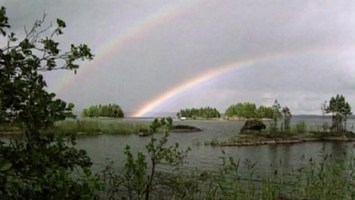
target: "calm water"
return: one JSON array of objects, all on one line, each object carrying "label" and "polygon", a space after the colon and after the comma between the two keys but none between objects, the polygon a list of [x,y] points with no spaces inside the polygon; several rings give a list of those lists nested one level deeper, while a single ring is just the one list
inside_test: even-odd
[{"label": "calm water", "polygon": [[[314,159],[319,159],[326,154],[332,154],[334,157],[343,155],[343,153],[355,153],[354,142],[313,142],[298,144],[288,144],[236,147],[213,147],[204,145],[205,141],[210,141],[216,138],[227,138],[237,134],[244,123],[240,121],[175,121],[174,124],[185,124],[195,126],[203,129],[203,132],[189,133],[170,133],[169,140],[169,144],[179,143],[182,148],[191,147],[192,150],[186,160],[186,168],[196,168],[206,170],[215,169],[222,164],[220,157],[223,149],[227,156],[231,156],[236,160],[240,159],[242,161],[249,160],[252,162],[257,162],[256,169],[260,173],[272,170],[273,166],[277,166],[287,170],[300,167],[306,163],[305,161],[312,157]],[[114,161],[118,167],[122,166],[124,158],[123,150],[126,145],[130,145],[133,152],[141,151],[144,152],[145,145],[149,142],[150,137],[140,137],[136,135],[121,136],[111,135],[102,135],[93,137],[82,137],[78,139],[78,147],[86,150],[95,164],[95,169],[100,169],[110,161]],[[300,121],[306,121],[314,131],[325,121],[319,117],[293,117],[293,123]],[[355,120],[351,119],[348,123],[349,129],[354,131]],[[134,120],[127,120],[134,123]],[[144,120],[148,123],[150,121]]]}]

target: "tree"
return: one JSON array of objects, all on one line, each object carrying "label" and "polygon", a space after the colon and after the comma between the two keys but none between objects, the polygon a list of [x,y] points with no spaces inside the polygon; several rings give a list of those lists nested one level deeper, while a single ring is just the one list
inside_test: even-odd
[{"label": "tree", "polygon": [[270,123],[270,128],[272,132],[277,132],[278,130],[277,124],[278,126],[278,121],[282,116],[281,110],[280,112],[281,107],[277,100],[275,100],[273,105],[272,106],[272,121]]},{"label": "tree", "polygon": [[[321,106],[322,115],[324,119],[326,114],[327,114],[327,109],[328,103],[329,102],[325,101],[321,104],[320,108]],[[324,132],[328,130],[329,126],[327,122],[325,121],[322,126],[322,128]]]},{"label": "tree", "polygon": [[343,114],[344,118],[343,121],[344,119],[344,128],[346,132],[347,130],[347,120],[348,116],[352,115],[351,108],[350,104],[347,102],[346,102],[341,112]]},{"label": "tree", "polygon": [[221,116],[220,112],[215,108],[207,107],[202,107],[200,108],[191,108],[182,109],[176,114],[178,118],[182,117],[193,118],[202,118],[207,119],[216,118],[220,118]]},{"label": "tree", "polygon": [[290,132],[290,124],[292,115],[289,108],[288,107],[284,107],[283,109],[282,107],[282,112],[283,120],[284,130],[288,132],[289,130]]},{"label": "tree", "polygon": [[90,107],[86,108],[83,109],[82,114],[83,117],[106,117],[123,118],[124,116],[124,114],[120,106],[116,104],[112,104],[104,105],[98,104],[100,105],[91,105]]},{"label": "tree", "polygon": [[236,117],[249,119],[250,118],[255,118],[256,116],[257,111],[256,106],[254,103],[246,102],[242,102],[244,103],[239,103],[229,106],[225,112],[225,115],[228,117]]},{"label": "tree", "polygon": [[350,104],[346,101],[344,96],[342,95],[337,94],[335,97],[331,97],[329,104],[326,109],[326,113],[331,113],[332,115],[332,125],[331,130],[334,131],[340,132],[345,130],[346,132],[346,124],[348,116],[352,114]]},{"label": "tree", "polygon": [[[9,32],[10,25],[7,18],[5,7],[0,8],[0,25],[1,41],[8,40],[5,44],[0,46],[0,119],[2,123],[16,122],[23,125],[26,138],[20,141],[13,141],[7,144],[0,141],[0,195],[2,199],[60,199],[69,198],[78,199],[93,196],[92,184],[88,184],[87,180],[92,178],[89,169],[91,162],[85,151],[78,150],[73,147],[67,146],[63,139],[50,134],[42,134],[41,130],[51,126],[55,121],[64,119],[73,108],[73,104],[68,104],[62,100],[55,98],[55,94],[46,90],[47,85],[42,74],[48,71],[63,69],[76,71],[79,67],[76,60],[91,60],[93,56],[86,44],[71,45],[69,50],[63,52],[59,47],[59,43],[53,40],[58,36],[63,34],[63,30],[66,26],[64,21],[57,19],[55,27],[49,26],[42,28],[45,24],[45,14],[41,20],[36,20],[34,24],[30,29],[25,29],[24,39],[17,38],[13,32]],[[74,170],[79,170],[85,173],[75,178],[71,175]]]},{"label": "tree", "polygon": [[0,91],[1,99],[2,121],[18,121],[22,123],[26,126],[26,130],[32,133],[41,128],[52,125],[54,121],[65,118],[64,111],[71,110],[64,101],[55,98],[55,94],[45,90],[46,83],[41,72],[62,69],[72,70],[76,71],[80,66],[74,62],[79,59],[92,59],[93,55],[90,53],[90,49],[85,45],[76,46],[72,44],[69,51],[63,52],[59,49],[59,43],[54,40],[55,36],[63,34],[63,30],[66,26],[63,20],[57,19],[57,26],[49,36],[43,36],[43,34],[48,33],[51,27],[40,29],[44,25],[45,15],[41,20],[37,20],[30,30],[25,30],[25,37],[22,39],[17,38],[14,33],[7,33],[5,28],[9,28],[8,20],[5,14],[5,8],[1,7],[0,28],[3,37],[7,37],[7,44],[0,49]]},{"label": "tree", "polygon": [[179,144],[177,143],[172,146],[168,145],[168,128],[165,132],[165,135],[156,139],[153,133],[155,133],[160,129],[166,127],[172,127],[172,118],[163,118],[159,119],[154,119],[150,125],[149,129],[152,134],[150,141],[146,146],[146,153],[138,152],[135,157],[129,145],[126,145],[124,152],[125,155],[124,166],[122,170],[116,171],[109,167],[104,170],[103,178],[108,184],[109,191],[105,199],[143,199],[147,200],[152,199],[159,199],[160,189],[169,187],[167,183],[171,180],[175,186],[177,180],[172,176],[163,176],[164,172],[157,170],[163,166],[168,166],[173,169],[171,175],[178,171],[178,167],[182,165],[184,160],[191,149],[180,150]]},{"label": "tree", "polygon": [[262,105],[257,108],[255,103],[247,102],[242,102],[244,103],[239,103],[231,105],[226,109],[225,114],[226,117],[235,117],[248,119],[253,118],[259,118],[259,119],[263,118],[267,118],[272,119],[273,117],[273,111],[272,107]]},{"label": "tree", "polygon": [[261,105],[256,111],[256,117],[259,118],[265,118],[272,119],[273,113],[273,111],[271,107]]}]

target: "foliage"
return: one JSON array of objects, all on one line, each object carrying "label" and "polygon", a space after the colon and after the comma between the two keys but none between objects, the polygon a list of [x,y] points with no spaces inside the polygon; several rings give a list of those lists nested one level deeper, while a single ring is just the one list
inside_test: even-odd
[{"label": "foliage", "polygon": [[[327,113],[328,102],[326,101],[324,101],[321,105],[320,107],[322,112],[322,118],[323,116],[324,120]],[[325,121],[324,121],[322,125],[322,131],[325,132],[329,129],[329,126],[327,122]]]},{"label": "foliage", "polygon": [[[90,199],[94,198],[96,190],[101,187],[99,177],[91,174],[90,168],[92,164],[89,158],[84,150],[78,150],[73,147],[69,147],[62,138],[47,137],[35,140],[37,142],[25,142],[12,141],[9,145],[1,144],[0,149],[1,160],[0,171],[0,193],[1,199]],[[77,174],[74,177],[73,173]]]},{"label": "foliage", "polygon": [[221,116],[220,112],[215,108],[207,107],[202,107],[200,108],[192,108],[182,109],[177,113],[177,117],[183,117],[196,119],[194,118],[202,118],[207,119],[216,118],[220,118]]},{"label": "foliage", "polygon": [[261,105],[256,111],[256,118],[260,118],[258,119],[264,118],[271,119],[273,115],[273,111],[271,107]]},{"label": "foliage", "polygon": [[351,199],[355,197],[354,188],[354,174],[345,172],[355,170],[354,165],[354,158],[351,156],[348,157],[349,161],[345,161],[346,157],[339,159],[332,159],[331,156],[325,155],[321,161],[317,162],[311,158],[305,162],[303,167],[285,172],[277,167],[270,174],[264,174],[261,178],[254,174],[254,170],[258,163],[251,162],[246,159],[243,163],[239,160],[236,162],[231,158],[222,157],[223,162],[223,166],[216,172],[209,173],[208,178],[204,181],[203,186],[207,187],[205,190],[201,189],[198,191],[203,191],[204,198],[200,199],[206,199],[206,195],[211,199],[241,199],[245,200],[262,199],[268,200],[285,199]]},{"label": "foliage", "polygon": [[354,183],[355,179],[354,173],[355,167],[354,162],[354,158],[352,155],[348,155],[344,153],[344,157],[336,158],[332,158],[332,155],[325,155],[320,162],[316,162],[311,157],[307,162],[306,167],[298,169],[296,175],[295,173],[294,178],[290,184],[292,188],[292,192],[293,196],[303,197],[305,199],[322,199],[326,200],[339,199],[355,199],[355,187]]},{"label": "foliage", "polygon": [[[337,199],[353,199],[355,196],[354,156],[349,155],[336,159],[330,155],[326,155],[320,159],[307,158],[304,156],[300,159],[303,164],[300,168],[284,170],[278,166],[272,166],[272,170],[265,172],[261,175],[256,173],[257,168],[260,163],[252,162],[248,160],[240,161],[226,156],[222,150],[221,162],[221,166],[216,169],[206,171],[198,169],[181,172],[177,169],[171,166],[166,169],[170,172],[161,174],[155,176],[156,183],[151,191],[151,199],[240,199],[247,200],[262,199],[266,200],[285,199],[322,199],[326,200]],[[126,197],[129,199],[147,199],[145,192],[147,182],[149,174],[149,164],[145,159],[147,154],[140,152],[134,157],[129,148],[126,148],[125,152],[126,156],[126,160],[124,168],[124,172],[121,176],[110,168],[105,170],[105,177],[109,187],[106,188],[109,193],[102,198],[106,199],[121,199]]]},{"label": "foliage", "polygon": [[42,36],[52,30],[52,27],[40,29],[44,24],[45,15],[41,20],[37,20],[29,31],[26,30],[25,37],[21,40],[12,32],[8,34],[5,28],[10,27],[5,14],[5,8],[2,8],[0,25],[3,38],[7,37],[7,43],[0,48],[0,98],[1,114],[0,118],[2,122],[9,122],[18,121],[24,124],[28,130],[34,130],[51,125],[57,120],[64,119],[66,111],[71,111],[72,105],[68,106],[65,102],[59,99],[55,99],[55,94],[45,90],[46,83],[41,72],[62,69],[74,70],[75,71],[80,67],[74,62],[79,59],[92,59],[93,55],[90,53],[90,49],[85,45],[76,46],[72,44],[69,51],[63,52],[59,49],[59,43],[54,40],[55,36],[61,35],[66,24],[61,20],[57,19],[57,25],[48,36]]},{"label": "foliage", "polygon": [[290,130],[290,124],[292,115],[289,108],[287,107],[285,107],[281,109],[282,114],[283,122],[281,130],[283,131],[284,130],[287,132],[291,131]]},{"label": "foliage", "polygon": [[168,132],[173,126],[173,121],[171,117],[166,117],[168,118],[163,118],[159,119],[157,118],[152,121],[149,127],[149,131],[152,135],[160,130],[165,130],[163,131]]},{"label": "foliage", "polygon": [[[329,104],[326,108],[326,113],[331,113],[332,115],[332,125],[331,130],[334,131],[340,132],[344,130],[346,131],[346,124],[348,116],[352,114],[350,104],[346,101],[344,96],[342,95],[337,94],[335,97],[331,97]],[[344,124],[341,123],[345,122],[344,123]]]},{"label": "foliage", "polygon": [[278,101],[276,100],[275,100],[273,105],[272,108],[273,113],[272,115],[272,119],[270,123],[270,131],[274,133],[278,131],[278,122],[280,118],[281,120],[282,115],[281,110],[280,112],[281,107]]},{"label": "foliage", "polygon": [[68,103],[68,107],[67,105],[68,108],[66,112],[64,112],[65,119],[76,119],[77,117],[72,111],[75,105],[72,103]]},{"label": "foliage", "polygon": [[93,119],[85,120],[68,120],[57,122],[54,127],[49,129],[49,131],[53,132],[60,135],[83,134],[87,135],[108,134],[119,135],[134,134],[138,133],[140,129],[148,129],[149,125],[145,123],[133,123],[118,121],[113,121],[97,120]]},{"label": "foliage", "polygon": [[256,107],[256,104],[248,102],[242,102],[244,103],[239,103],[231,105],[226,109],[225,114],[227,118],[236,117],[245,119],[256,118],[272,118],[272,116],[273,112],[271,107],[263,106],[264,105],[259,106],[259,108]]},{"label": "foliage", "polygon": [[294,131],[297,133],[305,133],[307,130],[307,126],[305,122],[303,121],[301,121],[297,123],[294,125]]},{"label": "foliage", "polygon": [[231,117],[236,116],[242,118],[255,118],[256,116],[256,105],[253,103],[246,102],[242,103],[238,103],[234,105],[229,106],[225,112],[225,114],[227,117]]},{"label": "foliage", "polygon": [[[153,133],[150,142],[146,145],[147,154],[140,152],[134,157],[129,146],[127,145],[124,151],[126,158],[122,172],[123,173],[117,173],[112,167],[108,166],[103,173],[103,178],[107,186],[107,191],[105,199],[120,199],[124,198],[133,199],[154,199],[158,197],[153,198],[153,193],[165,186],[163,183],[165,182],[163,178],[162,173],[158,171],[159,166],[172,166],[172,167],[181,165],[188,152],[190,149],[179,151],[179,146],[177,143],[173,146],[167,146],[168,131],[164,136],[159,139],[155,138]],[[166,126],[171,126],[171,118],[169,119],[161,118],[163,119],[156,119],[151,123],[150,130],[152,131],[156,131],[160,128]]]},{"label": "foliage", "polygon": [[123,118],[124,116],[124,114],[120,106],[116,104],[112,104],[104,105],[98,104],[100,105],[93,105],[87,108],[83,109],[82,114],[83,117],[106,117]]},{"label": "foliage", "polygon": [[[89,168],[91,164],[90,160],[84,151],[72,148],[62,139],[49,134],[42,135],[40,129],[51,127],[55,121],[64,119],[71,111],[73,104],[67,104],[63,101],[55,98],[55,94],[46,90],[46,83],[42,74],[48,71],[63,69],[76,71],[79,67],[77,60],[89,60],[93,57],[87,45],[81,44],[77,46],[72,44],[68,51],[62,51],[59,47],[59,43],[54,40],[56,36],[62,35],[66,25],[63,20],[57,19],[55,27],[50,26],[42,28],[45,24],[45,14],[42,19],[36,21],[30,30],[25,29],[24,38],[20,39],[12,32],[8,33],[9,24],[5,9],[3,6],[0,10],[0,31],[2,36],[1,41],[8,41],[0,46],[0,123],[17,123],[22,125],[26,134],[26,138],[20,141],[12,141],[6,144],[0,141],[0,193],[1,199],[87,199],[94,198],[94,192],[99,186],[96,177],[91,175]],[[72,175],[77,172],[77,176]]]}]

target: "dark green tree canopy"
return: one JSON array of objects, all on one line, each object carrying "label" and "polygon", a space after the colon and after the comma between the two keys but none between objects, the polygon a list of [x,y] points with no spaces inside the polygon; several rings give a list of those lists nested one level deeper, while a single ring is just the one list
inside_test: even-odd
[{"label": "dark green tree canopy", "polygon": [[352,114],[351,109],[351,108],[350,104],[346,101],[344,96],[342,95],[337,94],[335,97],[331,97],[328,107],[326,108],[326,112],[329,113],[337,114],[345,116],[345,115],[347,116]]},{"label": "dark green tree canopy", "polygon": [[220,112],[215,108],[207,107],[202,107],[200,108],[191,108],[181,109],[177,114],[178,117],[195,118],[211,119],[212,118],[220,118],[221,116]]},{"label": "dark green tree canopy", "polygon": [[287,107],[283,107],[281,111],[282,113],[283,122],[283,126],[282,130],[283,129],[286,131],[290,131],[290,127],[291,129],[290,124],[292,115],[290,109]]},{"label": "dark green tree canopy", "polygon": [[257,107],[255,103],[247,102],[241,102],[243,103],[239,103],[231,105],[226,109],[225,113],[226,117],[235,117],[247,119],[254,118],[272,118],[273,116],[273,111],[271,107],[265,106],[262,105],[257,108]]},{"label": "dark green tree canopy", "polygon": [[[52,125],[57,120],[64,119],[73,108],[74,104],[66,104],[63,100],[55,98],[55,94],[47,91],[43,73],[53,70],[63,69],[76,71],[79,67],[77,60],[89,60],[93,58],[89,48],[85,45],[71,45],[69,49],[65,51],[59,49],[59,43],[55,41],[56,37],[62,34],[65,27],[64,21],[58,19],[56,25],[43,28],[45,24],[45,16],[35,22],[31,29],[25,31],[25,38],[17,38],[15,34],[9,30],[10,26],[4,6],[0,10],[0,41],[8,41],[0,44],[0,123],[8,123],[17,122],[24,126],[26,134],[23,140],[15,140],[8,143],[3,143],[0,138],[0,199],[94,199],[93,187],[97,187],[90,171],[91,162],[85,151],[67,145],[63,139],[48,133],[42,134],[41,130]],[[73,176],[73,171],[78,172],[78,176]],[[69,139],[73,144],[75,140]]]},{"label": "dark green tree canopy", "polygon": [[[327,105],[325,109],[326,113],[331,113],[332,115],[332,125],[331,129],[334,131],[341,131],[346,130],[346,123],[347,119],[352,113],[350,104],[346,101],[344,96],[342,95],[337,94],[335,97],[331,97],[331,98],[328,105]],[[344,125],[342,124],[344,121]]]},{"label": "dark green tree canopy", "polygon": [[82,116],[85,117],[107,117],[122,118],[124,117],[124,113],[119,105],[115,104],[102,105],[100,104],[98,105],[93,105],[87,108],[84,108],[82,112]]},{"label": "dark green tree canopy", "polygon": [[0,31],[3,38],[7,43],[0,46],[0,122],[19,122],[24,124],[27,129],[36,130],[40,128],[52,125],[54,121],[64,119],[67,112],[71,110],[73,106],[69,106],[63,101],[56,98],[54,93],[49,93],[46,89],[47,86],[42,74],[47,71],[63,69],[76,71],[80,66],[75,62],[79,59],[85,60],[94,58],[86,44],[70,45],[69,50],[65,51],[59,49],[59,43],[55,41],[56,37],[62,34],[66,25],[63,20],[57,19],[55,28],[50,26],[43,28],[45,24],[45,14],[41,20],[36,20],[31,29],[25,30],[25,34],[24,38],[17,38],[15,33],[9,31],[10,25],[6,16],[5,8],[3,6],[0,11]]}]

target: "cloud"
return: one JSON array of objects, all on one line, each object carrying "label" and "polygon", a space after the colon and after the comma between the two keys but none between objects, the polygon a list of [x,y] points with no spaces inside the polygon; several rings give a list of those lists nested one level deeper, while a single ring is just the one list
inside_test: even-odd
[{"label": "cloud", "polygon": [[[65,20],[68,26],[63,37],[58,38],[63,47],[73,43],[87,43],[98,56],[91,64],[84,64],[75,77],[70,73],[51,73],[46,75],[50,89],[58,88],[64,82],[71,80],[63,89],[57,92],[60,97],[75,103],[79,109],[91,104],[110,102],[118,102],[126,111],[133,111],[170,89],[213,68],[240,60],[251,59],[256,60],[252,67],[224,74],[214,80],[175,98],[173,102],[167,102],[155,109],[160,111],[171,110],[186,106],[213,105],[223,110],[232,102],[249,100],[261,104],[270,104],[276,97],[284,105],[289,105],[297,113],[313,113],[319,108],[318,104],[338,93],[343,93],[354,107],[355,98],[353,94],[355,75],[354,67],[355,15],[355,2],[346,0],[334,1],[283,1],[277,0],[269,1],[259,0],[255,1],[235,0],[220,1],[210,0],[202,1],[182,0],[171,2],[156,0],[145,2],[136,0],[128,1],[121,0],[61,1],[48,1],[42,0],[34,1],[4,0],[14,32],[23,33],[23,25],[28,26],[44,12],[48,13],[48,21],[54,21],[57,17]],[[110,46],[120,34],[152,16],[157,16],[155,24],[124,41],[120,48],[111,48],[105,56],[100,54],[105,46]],[[173,7],[172,12],[159,19],[159,13]],[[269,55],[270,59],[260,59]]]}]

